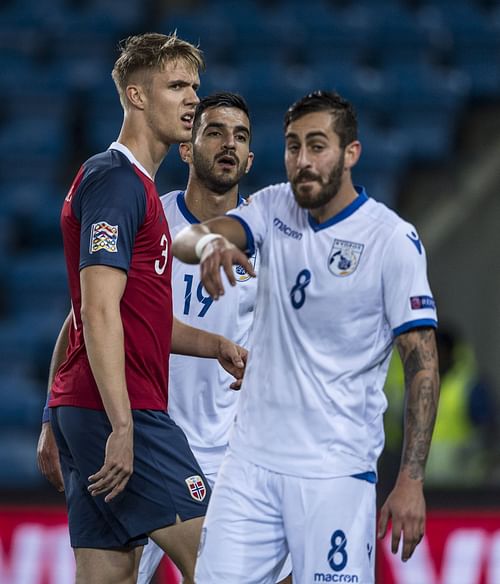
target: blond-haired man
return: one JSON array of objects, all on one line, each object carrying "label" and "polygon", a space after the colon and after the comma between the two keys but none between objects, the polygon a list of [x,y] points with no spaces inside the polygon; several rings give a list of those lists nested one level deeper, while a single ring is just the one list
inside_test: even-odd
[{"label": "blond-haired man", "polygon": [[189,140],[203,59],[200,50],[175,36],[150,33],[127,38],[112,72],[125,115],[119,138],[108,149],[84,162],[64,200],[61,221],[73,311],[64,325],[69,331],[66,359],[58,365],[51,388],[50,420],[59,451],[68,507],[71,543],[75,551],[77,584],[131,583],[136,581],[139,555],[148,535],[169,554],[184,575],[184,582],[192,582],[200,530],[210,490],[182,432],[166,414],[169,352],[215,358],[238,379],[233,385],[239,387],[246,352],[225,338],[189,327],[172,317],[170,232],[153,179],[171,144]]}]

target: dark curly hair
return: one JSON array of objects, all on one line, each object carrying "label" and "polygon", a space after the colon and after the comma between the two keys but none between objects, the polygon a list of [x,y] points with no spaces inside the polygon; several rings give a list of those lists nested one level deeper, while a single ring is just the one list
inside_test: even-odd
[{"label": "dark curly hair", "polygon": [[336,92],[319,90],[308,94],[300,99],[290,106],[285,115],[284,122],[285,132],[290,123],[310,113],[326,111],[331,113],[332,117],[332,128],[339,137],[341,148],[345,148],[348,144],[356,140],[358,136],[358,126],[356,113],[351,103]]}]

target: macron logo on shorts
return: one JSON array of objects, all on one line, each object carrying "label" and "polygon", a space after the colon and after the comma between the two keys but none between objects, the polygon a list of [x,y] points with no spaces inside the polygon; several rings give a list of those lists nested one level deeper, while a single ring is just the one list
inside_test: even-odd
[{"label": "macron logo on shorts", "polygon": [[199,475],[193,475],[193,476],[186,478],[185,481],[188,487],[190,494],[192,498],[198,501],[203,501],[206,495],[206,488],[202,479]]},{"label": "macron logo on shorts", "polygon": [[105,221],[100,221],[93,224],[92,223],[90,241],[90,254],[102,251],[106,251],[112,253],[117,253],[117,243],[119,230],[118,225],[111,225]]}]

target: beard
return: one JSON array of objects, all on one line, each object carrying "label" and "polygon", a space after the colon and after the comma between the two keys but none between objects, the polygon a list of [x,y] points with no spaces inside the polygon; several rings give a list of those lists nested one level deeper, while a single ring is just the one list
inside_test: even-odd
[{"label": "beard", "polygon": [[224,194],[237,184],[245,173],[246,161],[242,162],[235,158],[236,166],[229,172],[217,171],[216,167],[217,163],[217,159],[211,160],[205,157],[194,148],[192,153],[193,159],[193,165],[196,171],[196,174],[201,183],[210,190],[219,194]]},{"label": "beard", "polygon": [[[291,182],[292,188],[296,202],[301,207],[307,209],[316,209],[322,207],[331,201],[337,194],[341,187],[344,164],[344,151],[338,162],[333,168],[326,182],[322,177],[307,170],[298,173],[296,177]],[[300,181],[304,179],[314,181],[319,183],[321,187],[320,191],[316,194],[312,194],[312,187],[303,187]]]}]

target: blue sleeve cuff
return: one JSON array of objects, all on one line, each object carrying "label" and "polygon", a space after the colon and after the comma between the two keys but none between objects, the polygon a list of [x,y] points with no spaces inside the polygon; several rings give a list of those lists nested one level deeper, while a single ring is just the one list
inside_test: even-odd
[{"label": "blue sleeve cuff", "polygon": [[407,332],[410,330],[418,328],[427,327],[437,328],[437,321],[434,319],[419,319],[415,320],[409,321],[401,325],[393,330],[393,336],[396,337],[403,333]]},{"label": "blue sleeve cuff", "polygon": [[254,255],[256,250],[255,247],[255,243],[253,235],[251,230],[247,222],[239,216],[232,214],[228,214],[227,216],[232,218],[238,221],[242,226],[245,232],[247,238],[245,252],[249,258]]}]

